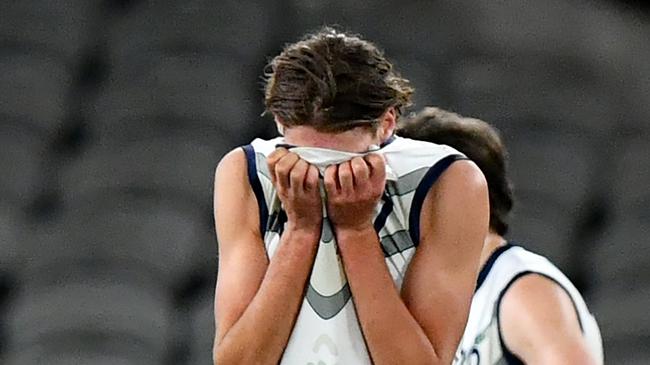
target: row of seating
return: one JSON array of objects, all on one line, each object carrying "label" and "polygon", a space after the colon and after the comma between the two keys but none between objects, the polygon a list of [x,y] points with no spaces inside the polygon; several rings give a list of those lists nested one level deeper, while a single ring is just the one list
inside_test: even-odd
[{"label": "row of seating", "polygon": [[[647,101],[643,75],[649,75],[647,30],[606,8],[557,0],[545,3],[508,1],[490,4],[471,1],[393,2],[286,0],[274,3],[258,0],[192,1],[148,0],[27,0],[0,3],[0,163],[5,175],[0,181],[0,287],[10,287],[0,294],[0,361],[9,364],[208,364],[214,331],[212,298],[217,256],[211,212],[212,174],[221,155],[257,135],[269,135],[274,124],[257,116],[262,112],[260,76],[267,56],[278,52],[281,44],[323,24],[341,23],[379,43],[416,88],[416,108],[433,104],[495,123],[502,131],[510,152],[511,169],[518,199],[511,238],[550,257],[569,273],[582,272],[590,302],[601,323],[611,363],[642,363],[649,324],[644,310],[648,305],[648,256],[644,243],[650,226],[645,181],[649,181]],[[44,195],[58,197],[55,212],[39,221],[32,204]],[[82,125],[87,133],[78,133],[81,148],[65,148],[66,135]],[[594,214],[604,216],[603,224],[586,227]],[[90,63],[100,77],[85,80]]]}]

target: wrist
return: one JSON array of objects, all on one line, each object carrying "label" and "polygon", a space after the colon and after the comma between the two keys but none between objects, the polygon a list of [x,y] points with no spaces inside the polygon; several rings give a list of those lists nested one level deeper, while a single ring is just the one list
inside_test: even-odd
[{"label": "wrist", "polygon": [[286,235],[298,238],[302,240],[319,240],[321,235],[321,231],[322,229],[321,224],[303,225],[298,225],[288,221],[282,236]]},{"label": "wrist", "polygon": [[365,223],[356,225],[337,227],[336,225],[334,228],[335,234],[337,238],[337,242],[340,244],[344,244],[348,242],[359,242],[368,241],[368,237],[377,237],[377,232],[376,232],[372,223]]}]

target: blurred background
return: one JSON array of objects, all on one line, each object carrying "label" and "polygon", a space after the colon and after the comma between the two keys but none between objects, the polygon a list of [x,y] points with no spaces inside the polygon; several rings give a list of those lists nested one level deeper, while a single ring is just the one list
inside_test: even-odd
[{"label": "blurred background", "polygon": [[210,364],[213,329],[212,303],[217,266],[217,247],[211,212],[214,167],[225,152],[258,136],[273,137],[274,125],[261,115],[263,66],[287,43],[324,24],[338,24],[377,42],[417,89],[413,111],[427,105],[435,105],[494,123],[502,132],[508,146],[518,202],[510,238],[553,259],[576,282],[602,326],[608,364],[646,364],[650,362],[650,251],[646,240],[650,235],[650,8],[641,1],[522,0],[518,1],[417,0],[219,0],[0,0],[0,324],[0,363],[5,364]]}]

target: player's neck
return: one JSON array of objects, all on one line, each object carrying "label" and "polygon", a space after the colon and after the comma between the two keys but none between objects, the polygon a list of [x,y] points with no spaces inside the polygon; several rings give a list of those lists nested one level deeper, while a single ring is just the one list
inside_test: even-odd
[{"label": "player's neck", "polygon": [[494,251],[498,248],[506,244],[507,243],[506,239],[502,236],[494,232],[490,231],[487,235],[484,241],[484,244],[480,260],[480,267],[483,267],[486,262]]}]

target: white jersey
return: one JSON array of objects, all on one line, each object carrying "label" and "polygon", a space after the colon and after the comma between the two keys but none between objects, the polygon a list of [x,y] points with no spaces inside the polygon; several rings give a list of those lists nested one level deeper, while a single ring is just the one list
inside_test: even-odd
[{"label": "white jersey", "polygon": [[464,365],[491,365],[522,364],[521,360],[508,349],[502,341],[499,322],[499,308],[502,297],[511,285],[519,278],[525,275],[533,273],[545,276],[559,285],[566,291],[572,300],[579,320],[583,335],[587,341],[590,351],[599,364],[603,364],[603,352],[601,336],[595,319],[588,309],[582,297],[576,288],[564,274],[546,258],[526,250],[521,247],[508,244],[497,249],[488,260],[480,272],[477,284],[477,288],[473,298],[467,325],[453,364]]},{"label": "white jersey", "polygon": [[[350,289],[330,224],[325,216],[320,242],[301,308],[281,361],[282,364],[371,364],[370,357],[355,310]],[[437,179],[452,162],[465,157],[451,147],[397,137],[394,137],[377,151],[385,157],[387,164],[387,181],[384,196],[376,208],[374,225],[380,239],[388,268],[396,287],[401,288],[403,278],[418,244],[420,211],[426,194]],[[283,137],[270,140],[256,140],[243,148],[247,155],[249,179],[257,198],[260,212],[260,222],[267,253],[270,259],[277,249],[287,216],[282,210],[267,169],[266,158],[279,144],[284,144]]]}]

